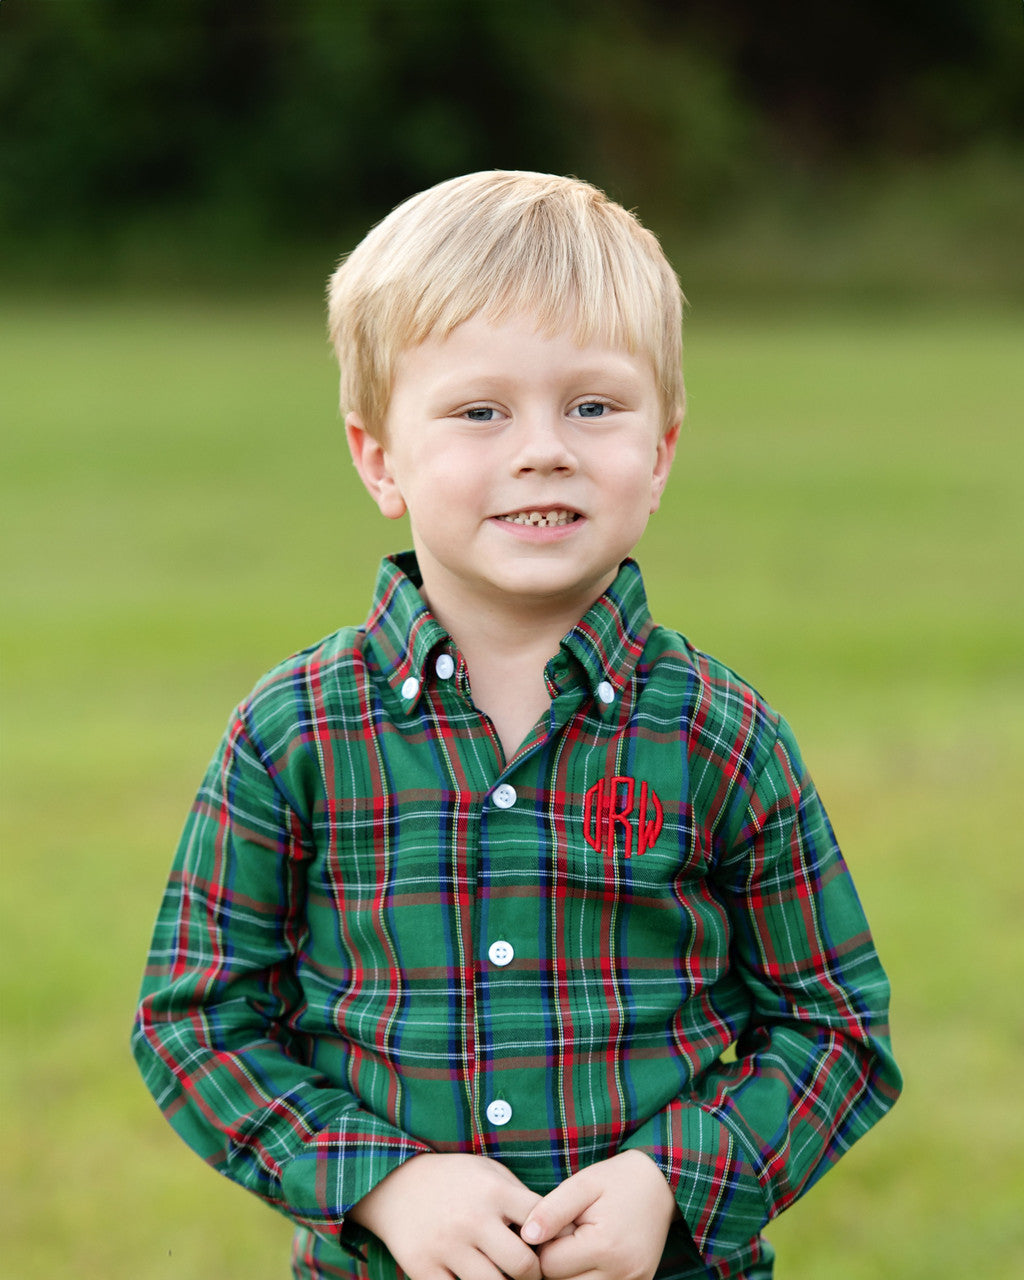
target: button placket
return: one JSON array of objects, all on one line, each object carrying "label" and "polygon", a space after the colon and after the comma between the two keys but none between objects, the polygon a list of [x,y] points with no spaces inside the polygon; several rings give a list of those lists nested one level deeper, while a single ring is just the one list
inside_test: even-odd
[{"label": "button placket", "polygon": [[[514,1001],[517,984],[515,971],[516,947],[503,933],[499,907],[495,917],[487,924],[488,911],[484,916],[481,948],[484,952],[480,989],[488,992],[483,1006],[487,1011],[477,1026],[481,1041],[501,1046],[505,1039],[501,1018],[510,1001]],[[491,790],[483,817],[482,840],[484,846],[501,839],[501,834],[517,829],[518,810],[521,798],[517,788],[510,781],[499,781]],[[503,1097],[492,1097],[483,1110],[486,1123],[501,1129],[513,1120],[513,1105]],[[500,1062],[504,1052],[499,1049],[490,1086],[498,1089],[507,1069]],[[534,747],[516,759],[513,768],[521,768]],[[482,1079],[482,1105],[490,1090]],[[523,807],[529,809],[531,805],[524,801]]]}]

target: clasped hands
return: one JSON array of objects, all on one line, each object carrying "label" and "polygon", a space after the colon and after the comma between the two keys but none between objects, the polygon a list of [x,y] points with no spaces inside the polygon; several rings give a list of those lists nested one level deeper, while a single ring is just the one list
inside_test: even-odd
[{"label": "clasped hands", "polygon": [[579,1171],[543,1198],[528,1188],[500,1163],[485,1157],[459,1154],[423,1154],[400,1165],[354,1207],[349,1216],[379,1237],[411,1280],[579,1280],[650,1280],[659,1264],[676,1207],[671,1190],[656,1163],[640,1151],[627,1151]]}]

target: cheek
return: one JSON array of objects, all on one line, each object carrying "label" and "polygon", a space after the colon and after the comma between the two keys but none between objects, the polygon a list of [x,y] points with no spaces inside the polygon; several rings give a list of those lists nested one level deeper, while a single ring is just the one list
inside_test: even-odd
[{"label": "cheek", "polygon": [[656,473],[655,464],[648,451],[639,449],[630,455],[609,463],[607,473],[622,495],[623,500],[646,501],[661,493],[662,483]]},{"label": "cheek", "polygon": [[636,465],[630,469],[622,468],[619,473],[619,480],[612,498],[620,507],[624,520],[630,513],[638,521],[646,522],[647,518],[659,507],[665,481],[653,473],[649,457],[636,459]]},{"label": "cheek", "polygon": [[462,538],[466,520],[471,519],[482,504],[481,484],[468,468],[460,466],[448,459],[443,466],[430,459],[422,458],[414,467],[409,477],[405,495],[413,528],[435,540],[452,541]]}]

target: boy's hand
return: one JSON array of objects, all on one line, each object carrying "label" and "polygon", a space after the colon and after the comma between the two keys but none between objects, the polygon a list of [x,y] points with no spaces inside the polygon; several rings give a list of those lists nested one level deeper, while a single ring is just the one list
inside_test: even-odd
[{"label": "boy's hand", "polygon": [[[665,1177],[651,1158],[639,1151],[628,1151],[593,1165],[572,1176],[545,1197],[523,1223],[522,1238],[538,1248],[544,1280],[573,1280],[586,1274],[589,1280],[651,1280],[662,1258],[667,1235],[677,1207]],[[571,1223],[574,1227],[570,1234],[563,1234]]]},{"label": "boy's hand", "polygon": [[520,1239],[517,1224],[523,1223],[541,1199],[498,1162],[479,1156],[453,1153],[417,1155],[395,1169],[350,1210],[349,1217],[378,1236],[411,1280],[499,1280],[506,1276],[516,1280],[542,1280],[537,1254]]}]

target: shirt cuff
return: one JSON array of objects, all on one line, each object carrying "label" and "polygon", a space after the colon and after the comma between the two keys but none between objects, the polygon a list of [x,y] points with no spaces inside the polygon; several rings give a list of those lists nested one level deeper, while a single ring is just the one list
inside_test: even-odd
[{"label": "shirt cuff", "polygon": [[714,1267],[748,1251],[770,1217],[754,1166],[738,1140],[716,1115],[697,1106],[677,1099],[633,1132],[620,1149],[640,1149],[658,1164],[668,1181],[695,1243],[707,1266]]},{"label": "shirt cuff", "polygon": [[357,1224],[344,1222],[348,1211],[391,1172],[409,1159],[432,1150],[429,1146],[380,1121],[372,1125],[372,1117],[364,1117],[371,1120],[372,1133],[363,1128],[356,1134],[352,1126],[323,1130],[308,1140],[303,1149],[286,1163],[281,1172],[281,1188],[288,1215],[300,1225],[361,1257],[370,1235]]}]

